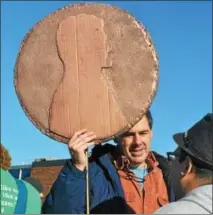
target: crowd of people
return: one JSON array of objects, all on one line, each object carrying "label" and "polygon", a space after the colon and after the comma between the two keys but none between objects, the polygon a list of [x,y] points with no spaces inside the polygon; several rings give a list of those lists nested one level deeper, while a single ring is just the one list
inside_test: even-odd
[{"label": "crowd of people", "polygon": [[[212,184],[213,180],[212,175],[213,168],[212,155],[212,134],[213,116],[211,112],[207,114],[184,133],[175,134],[173,137],[178,147],[172,152],[167,152],[167,158],[151,150],[153,119],[149,110],[140,121],[128,131],[114,139],[116,145],[108,144],[99,144],[94,146],[92,153],[89,159],[89,193],[90,213],[109,214],[129,214],[127,213],[147,214],[212,214]],[[5,150],[1,144],[1,202],[2,214],[7,213],[46,213],[51,214],[55,213],[60,214],[82,214],[86,213],[86,194],[87,156],[85,152],[90,146],[94,145],[93,141],[97,136],[92,132],[85,129],[79,131],[74,134],[68,144],[68,148],[71,154],[71,159],[69,159],[61,171],[52,187],[43,204],[41,204],[41,197],[42,189],[36,180],[30,178],[23,180],[19,180],[12,177],[8,171],[10,164],[10,159],[5,154]],[[6,201],[8,196],[11,197],[9,203]]]}]

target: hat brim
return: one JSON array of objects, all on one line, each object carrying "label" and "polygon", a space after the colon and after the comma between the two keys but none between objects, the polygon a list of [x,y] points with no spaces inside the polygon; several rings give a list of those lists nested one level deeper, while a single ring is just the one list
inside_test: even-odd
[{"label": "hat brim", "polygon": [[184,151],[190,155],[194,157],[195,157],[194,153],[191,152],[188,147],[185,146],[184,137],[184,133],[178,133],[174,135],[173,134],[173,138],[177,145]]}]

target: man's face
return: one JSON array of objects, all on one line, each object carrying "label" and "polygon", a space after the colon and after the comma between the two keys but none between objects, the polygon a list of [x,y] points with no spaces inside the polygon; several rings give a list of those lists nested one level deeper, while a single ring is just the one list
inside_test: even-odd
[{"label": "man's face", "polygon": [[144,116],[134,127],[124,134],[124,135],[121,140],[122,148],[125,155],[128,159],[132,165],[139,166],[144,163],[149,153],[150,149],[150,144],[152,137],[152,132],[149,126],[148,120],[146,116]]}]

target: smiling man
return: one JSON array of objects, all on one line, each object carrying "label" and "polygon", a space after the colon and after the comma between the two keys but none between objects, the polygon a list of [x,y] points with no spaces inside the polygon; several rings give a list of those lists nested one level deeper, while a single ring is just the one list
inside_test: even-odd
[{"label": "smiling man", "polygon": [[114,156],[114,161],[122,186],[124,192],[127,205],[131,208],[138,214],[144,213],[147,214],[151,213],[163,205],[167,204],[169,201],[169,197],[165,181],[164,180],[162,172],[158,166],[158,162],[156,159],[154,154],[150,151],[152,136],[152,127],[153,121],[150,110],[146,115],[132,128],[121,136],[116,139],[118,145],[117,152],[118,150],[117,156]]},{"label": "smiling man", "polygon": [[[100,144],[95,146],[92,152],[89,165],[90,187],[90,205],[91,213],[108,214],[125,213],[150,214],[171,201],[171,188],[168,175],[167,160],[163,157],[150,151],[151,145],[153,119],[149,110],[144,117],[132,128],[127,132],[115,139],[117,146],[107,144],[103,145]],[[73,158],[67,162],[53,186],[43,205],[43,213],[85,213],[86,205],[85,197],[86,183],[86,159],[85,150],[94,144],[92,141],[97,137],[94,133],[84,129],[74,134],[69,143],[68,146]]]},{"label": "smiling man", "polygon": [[138,167],[143,167],[145,164],[145,162],[150,150],[150,144],[152,137],[152,133],[151,126],[152,128],[151,121],[149,124],[149,120],[152,120],[151,119],[149,115],[149,119],[147,117],[143,117],[136,125],[122,136],[121,137],[117,139],[118,144],[122,145],[121,150],[126,157],[130,161],[131,165],[134,165]]}]

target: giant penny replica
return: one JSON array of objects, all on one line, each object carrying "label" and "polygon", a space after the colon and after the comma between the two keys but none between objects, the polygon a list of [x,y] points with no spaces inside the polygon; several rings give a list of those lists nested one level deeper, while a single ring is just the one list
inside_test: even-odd
[{"label": "giant penny replica", "polygon": [[129,129],[139,121],[150,106],[155,95],[158,81],[158,61],[155,49],[147,31],[134,17],[127,12],[113,6],[101,4],[76,4],[61,9],[49,15],[34,26],[25,37],[20,49],[15,68],[15,88],[22,107],[29,118],[43,133],[56,140],[66,143],[76,131],[85,128],[96,133],[98,140],[104,141],[112,138]]}]

